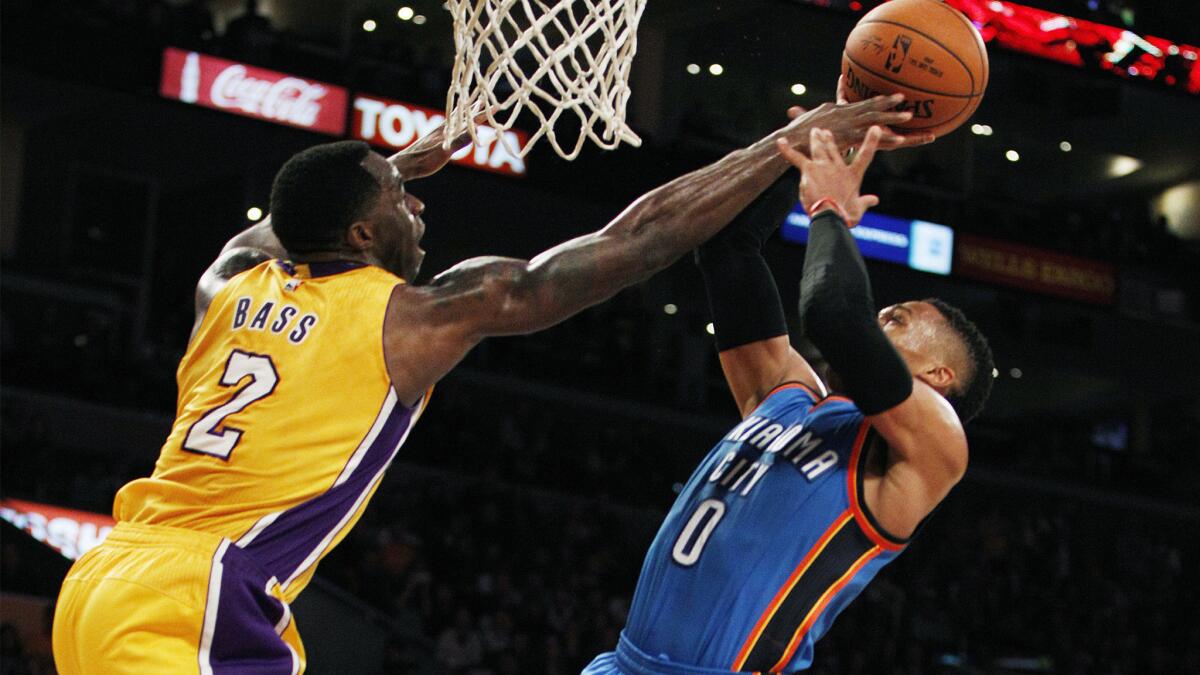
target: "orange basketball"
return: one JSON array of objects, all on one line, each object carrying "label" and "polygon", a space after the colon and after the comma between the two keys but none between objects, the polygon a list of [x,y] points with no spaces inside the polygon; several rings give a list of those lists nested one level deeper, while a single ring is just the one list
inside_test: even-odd
[{"label": "orange basketball", "polygon": [[903,107],[914,114],[908,123],[894,126],[897,130],[930,131],[940,136],[950,132],[968,120],[980,103],[988,82],[989,70],[988,57],[980,34],[963,14],[938,0],[891,0],[864,15],[847,39],[842,60],[842,72],[849,90],[849,100],[855,101],[881,94],[904,93],[907,98]]}]

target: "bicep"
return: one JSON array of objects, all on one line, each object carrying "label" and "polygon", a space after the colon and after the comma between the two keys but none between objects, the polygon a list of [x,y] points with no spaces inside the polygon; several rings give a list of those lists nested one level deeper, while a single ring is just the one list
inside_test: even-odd
[{"label": "bicep", "polygon": [[722,351],[719,356],[721,365],[732,394],[743,416],[748,415],[774,389],[785,382],[799,382],[818,392],[824,392],[824,387],[814,369],[791,345],[787,334],[750,343]]},{"label": "bicep", "polygon": [[936,492],[946,492],[965,474],[967,458],[967,444],[962,425],[950,404],[931,387],[915,379],[912,394],[903,402],[879,414],[868,416],[868,421],[887,443],[896,461],[915,471],[929,488]]}]

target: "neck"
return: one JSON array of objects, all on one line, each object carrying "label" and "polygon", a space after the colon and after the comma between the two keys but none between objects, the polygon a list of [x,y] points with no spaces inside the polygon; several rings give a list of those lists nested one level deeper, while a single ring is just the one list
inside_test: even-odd
[{"label": "neck", "polygon": [[292,262],[301,263],[343,261],[348,261],[361,262],[367,264],[372,264],[368,256],[361,252],[339,251],[332,250],[328,251],[317,251],[293,254],[291,257]]}]

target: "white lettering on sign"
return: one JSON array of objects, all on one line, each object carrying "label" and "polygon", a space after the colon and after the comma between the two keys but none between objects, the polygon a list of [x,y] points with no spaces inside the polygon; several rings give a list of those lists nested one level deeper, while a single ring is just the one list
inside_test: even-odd
[{"label": "white lettering on sign", "polygon": [[[442,113],[396,102],[387,102],[359,95],[354,102],[354,108],[359,118],[354,130],[357,139],[401,149],[434,131],[444,123],[446,117]],[[452,160],[463,165],[480,167],[508,174],[523,175],[527,171],[524,159],[517,154],[525,141],[518,132],[507,130],[499,131],[489,126],[480,126],[477,130],[478,144],[461,149],[452,156]]]},{"label": "white lettering on sign", "polygon": [[227,67],[214,79],[210,92],[210,97],[214,105],[221,108],[234,108],[253,114],[306,127],[316,125],[321,109],[321,100],[327,92],[326,87],[295,77],[285,77],[274,82],[248,76],[246,67],[240,64]]}]

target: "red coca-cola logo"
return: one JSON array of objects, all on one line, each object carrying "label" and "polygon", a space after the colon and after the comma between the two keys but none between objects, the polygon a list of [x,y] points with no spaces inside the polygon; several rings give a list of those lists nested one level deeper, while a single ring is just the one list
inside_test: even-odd
[{"label": "red coca-cola logo", "polygon": [[193,104],[339,136],[344,133],[347,113],[348,92],[341,87],[175,48],[167,48],[164,52],[160,93],[166,97]]},{"label": "red coca-cola logo", "polygon": [[247,67],[239,64],[228,67],[215,78],[210,91],[210,98],[215,105],[222,108],[236,108],[249,113],[310,128],[316,123],[321,110],[321,100],[327,92],[326,87],[293,76],[273,81],[248,76]]}]

